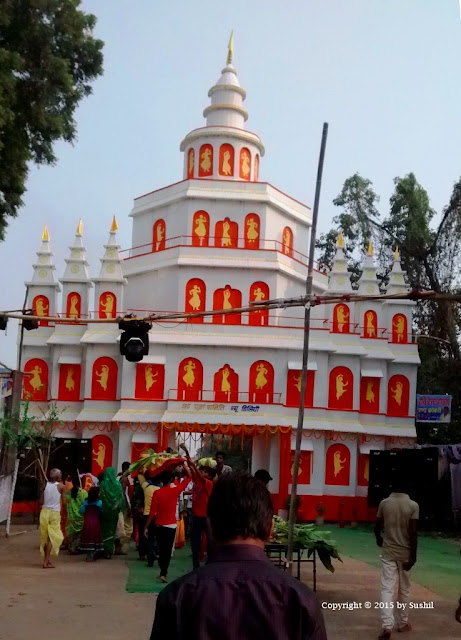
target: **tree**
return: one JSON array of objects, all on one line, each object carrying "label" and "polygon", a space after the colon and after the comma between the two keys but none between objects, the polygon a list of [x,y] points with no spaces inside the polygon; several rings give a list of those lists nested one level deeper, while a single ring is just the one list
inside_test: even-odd
[{"label": "tree", "polygon": [[0,4],[0,240],[3,240],[9,217],[15,217],[22,202],[30,161],[39,164],[54,164],[56,160],[52,145],[59,140],[74,142],[76,135],[75,110],[81,99],[92,92],[90,82],[102,74],[102,54],[103,42],[92,36],[96,18],[79,10],[80,0],[4,0]]}]

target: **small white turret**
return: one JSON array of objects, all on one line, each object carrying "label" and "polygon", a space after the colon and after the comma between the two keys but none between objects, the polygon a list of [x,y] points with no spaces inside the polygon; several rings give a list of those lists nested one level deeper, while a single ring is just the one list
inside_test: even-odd
[{"label": "small white turret", "polygon": [[372,294],[379,295],[380,291],[376,274],[377,269],[374,263],[372,242],[370,241],[365,259],[363,263],[363,270],[358,282],[359,284],[358,293],[372,295]]},{"label": "small white turret", "polygon": [[350,275],[347,269],[347,262],[344,251],[345,246],[343,234],[341,230],[337,240],[336,251],[329,276],[328,293],[340,293],[342,292],[347,293],[352,291]]},{"label": "small white turret", "polygon": [[63,286],[63,290],[62,311],[65,316],[70,318],[83,317],[88,317],[89,313],[89,289],[93,286],[90,280],[88,272],[88,263],[86,259],[86,250],[83,244],[83,223],[80,219],[77,229],[73,246],[69,246],[70,252],[69,258],[65,258],[66,266],[63,277],[60,280]]},{"label": "small white turret", "polygon": [[110,230],[108,242],[104,245],[105,251],[104,255],[101,259],[101,266],[99,276],[93,279],[95,286],[95,302],[94,307],[98,314],[99,318],[115,318],[124,308],[123,292],[127,281],[123,276],[122,265],[122,260],[119,255],[120,246],[117,241],[117,233],[118,225],[114,215]]}]

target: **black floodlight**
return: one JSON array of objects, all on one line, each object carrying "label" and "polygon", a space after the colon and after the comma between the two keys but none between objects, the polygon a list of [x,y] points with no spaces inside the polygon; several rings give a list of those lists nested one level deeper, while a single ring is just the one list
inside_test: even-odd
[{"label": "black floodlight", "polygon": [[8,317],[6,316],[0,316],[0,330],[5,331],[7,327],[8,319]]},{"label": "black floodlight", "polygon": [[[33,317],[29,319],[27,318],[23,318],[22,323],[24,329],[28,331],[38,329],[39,324],[37,319]],[[34,311],[32,310],[24,310],[22,315],[30,316],[34,316]]]},{"label": "black floodlight", "polygon": [[149,353],[149,337],[148,333],[152,326],[152,324],[144,320],[131,320],[128,318],[134,318],[133,314],[128,314],[124,319],[119,322],[119,327],[123,332],[120,338],[120,353],[130,362],[138,362]]}]

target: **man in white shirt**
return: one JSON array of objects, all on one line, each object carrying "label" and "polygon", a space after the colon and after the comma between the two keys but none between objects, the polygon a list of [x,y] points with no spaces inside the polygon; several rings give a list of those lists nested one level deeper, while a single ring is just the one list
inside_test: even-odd
[{"label": "man in white shirt", "polygon": [[65,486],[62,482],[62,472],[58,469],[52,469],[49,474],[50,478],[45,487],[40,515],[40,553],[44,556],[43,569],[54,568],[50,560],[50,555],[59,555],[59,550],[64,538],[61,528],[61,497],[65,491]]}]

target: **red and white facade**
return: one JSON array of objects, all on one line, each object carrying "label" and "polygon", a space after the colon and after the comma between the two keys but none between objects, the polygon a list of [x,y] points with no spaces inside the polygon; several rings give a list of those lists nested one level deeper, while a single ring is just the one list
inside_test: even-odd
[{"label": "red and white facade", "polygon": [[[139,364],[129,363],[119,354],[119,327],[113,323],[75,325],[71,317],[87,315],[104,319],[131,312],[141,316],[153,311],[195,311],[237,308],[253,301],[304,295],[312,210],[261,179],[259,170],[265,150],[258,136],[246,130],[245,91],[241,88],[234,66],[229,62],[209,94],[212,103],[204,110],[206,125],[189,133],[181,143],[185,169],[180,182],[136,198],[130,215],[133,220],[132,249],[121,252],[117,243],[115,219],[105,246],[99,276],[90,278],[80,224],[59,286],[55,279],[48,233],[44,233],[29,291],[28,304],[43,316],[59,313],[70,320],[65,324],[42,323],[38,330],[25,334],[22,359],[26,373],[25,392],[37,417],[54,400],[61,412],[63,437],[93,438],[93,472],[137,457],[146,446],[159,450],[199,434],[228,434],[237,439],[252,437],[252,469],[266,468],[274,479],[269,486],[277,507],[282,509],[290,490],[302,357],[304,308],[282,309],[153,324],[150,334],[150,353]],[[413,446],[415,441],[414,414],[418,352],[411,336],[413,302],[377,301],[318,306],[313,308],[299,490],[302,496],[301,511],[306,519],[314,519],[317,502],[326,505],[326,519],[366,519],[369,450]],[[314,293],[348,293],[352,291],[341,235],[330,275],[315,272]],[[359,292],[379,293],[371,246],[364,262]],[[397,252],[388,288],[389,293],[407,291]]]}]

